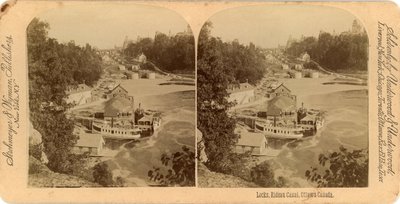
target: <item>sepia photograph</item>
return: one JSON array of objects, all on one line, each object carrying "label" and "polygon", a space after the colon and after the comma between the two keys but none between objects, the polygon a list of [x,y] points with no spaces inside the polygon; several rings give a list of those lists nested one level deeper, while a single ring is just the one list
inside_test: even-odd
[{"label": "sepia photograph", "polygon": [[399,193],[399,156],[400,80],[399,6],[391,2],[355,2],[207,1],[64,1],[0,0],[0,182],[0,203],[261,203],[395,203]]},{"label": "sepia photograph", "polygon": [[27,44],[29,96],[29,158],[28,187],[34,188],[125,187],[140,187],[157,186],[170,187],[195,186],[195,48],[194,37],[189,25],[180,15],[169,9],[153,6],[132,4],[128,6],[115,4],[111,8],[105,4],[82,4],[51,9],[36,16],[29,24],[26,31]]},{"label": "sepia photograph", "polygon": [[[260,5],[227,9],[219,12],[210,17],[201,29],[198,41],[197,70],[197,120],[198,186],[205,188],[216,187],[247,188],[258,188],[262,187],[279,188],[368,187],[368,166],[369,162],[368,143],[368,57],[369,39],[362,22],[349,12],[334,7],[305,5],[266,6]],[[281,192],[267,196],[279,197],[292,196]],[[323,197],[332,197],[327,192]],[[299,197],[296,193],[291,197]]]}]

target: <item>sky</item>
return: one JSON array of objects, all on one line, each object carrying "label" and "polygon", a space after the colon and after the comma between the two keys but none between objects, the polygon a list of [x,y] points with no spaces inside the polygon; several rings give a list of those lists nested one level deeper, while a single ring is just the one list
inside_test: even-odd
[{"label": "sky", "polygon": [[299,39],[302,35],[307,36],[313,36],[317,37],[321,30],[332,33],[334,31],[338,34],[344,31],[350,30],[354,19],[357,19],[353,15],[344,10],[330,7],[297,5],[273,6],[250,6],[224,10],[214,15],[209,19],[213,24],[212,35],[218,37],[225,41],[231,41],[237,39],[242,43],[247,44],[251,41],[256,45],[266,48],[272,48],[281,45],[285,45],[290,35],[294,38]]},{"label": "sky", "polygon": [[74,40],[76,44],[81,45],[89,44],[100,49],[106,49],[113,48],[116,45],[121,47],[126,36],[132,40],[136,40],[138,35],[141,37],[154,37],[155,32],[158,31],[167,34],[171,31],[172,34],[184,31],[187,27],[187,22],[178,14],[173,11],[163,8],[141,5],[133,6],[119,5],[115,4],[111,7],[103,5],[95,5],[65,6],[58,9],[53,9],[41,14],[38,18],[47,22],[50,24],[49,37],[55,38],[60,42],[67,42]]}]

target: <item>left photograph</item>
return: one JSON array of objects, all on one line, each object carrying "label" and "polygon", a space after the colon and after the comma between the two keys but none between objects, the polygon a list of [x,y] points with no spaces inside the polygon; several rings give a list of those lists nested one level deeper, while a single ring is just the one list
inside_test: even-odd
[{"label": "left photograph", "polygon": [[62,7],[42,13],[34,18],[26,29],[27,41],[30,122],[29,137],[29,160],[28,187],[35,188],[59,187],[63,188],[90,187],[134,187],[157,186],[172,187],[195,186],[195,48],[194,37],[188,23],[176,13],[165,8],[132,4],[116,4],[112,6],[86,4],[81,6],[69,7]]}]

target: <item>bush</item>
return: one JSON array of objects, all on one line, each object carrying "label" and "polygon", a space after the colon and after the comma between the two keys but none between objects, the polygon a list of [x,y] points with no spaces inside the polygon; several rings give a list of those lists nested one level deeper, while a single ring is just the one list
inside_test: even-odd
[{"label": "bush", "polygon": [[103,186],[106,187],[114,186],[114,182],[113,180],[112,173],[106,163],[102,162],[97,164],[93,167],[93,177],[95,182],[98,183]]},{"label": "bush", "polygon": [[265,162],[262,163],[252,168],[251,174],[251,178],[253,182],[261,186],[266,187],[270,187],[274,186],[275,182],[274,181],[274,172],[272,171],[270,166],[269,163]]},{"label": "bush", "polygon": [[368,183],[368,150],[364,149],[349,151],[342,146],[339,148],[339,152],[335,152],[327,154],[319,154],[319,163],[322,167],[326,167],[322,171],[324,172],[323,176],[317,168],[311,166],[311,170],[307,170],[305,173],[306,178],[312,182],[317,183],[318,187],[367,187]]},{"label": "bush", "polygon": [[148,175],[149,179],[158,183],[165,186],[173,186],[177,185],[182,186],[195,186],[195,156],[194,152],[190,151],[187,147],[183,146],[181,152],[177,152],[170,155],[163,154],[161,157],[162,165],[171,167],[167,170],[167,174],[163,173],[160,168],[155,167],[151,170],[148,171]]}]

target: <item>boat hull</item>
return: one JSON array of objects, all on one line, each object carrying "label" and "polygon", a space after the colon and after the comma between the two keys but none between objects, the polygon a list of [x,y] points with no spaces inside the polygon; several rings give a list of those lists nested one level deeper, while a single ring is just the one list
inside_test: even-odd
[{"label": "boat hull", "polygon": [[115,128],[107,126],[101,126],[94,124],[93,123],[92,131],[98,133],[102,134],[105,138],[118,139],[140,139],[141,137],[141,132],[139,128],[128,129],[124,128]]}]

